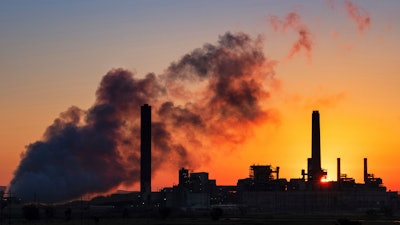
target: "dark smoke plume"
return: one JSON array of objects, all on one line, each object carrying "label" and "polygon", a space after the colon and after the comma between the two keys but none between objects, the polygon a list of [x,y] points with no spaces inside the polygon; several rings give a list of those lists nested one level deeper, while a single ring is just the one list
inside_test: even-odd
[{"label": "dark smoke plume", "polygon": [[[113,69],[104,76],[96,93],[96,100],[93,106],[86,111],[73,107],[61,114],[45,132],[43,139],[29,145],[24,153],[10,185],[12,192],[25,200],[31,200],[35,197],[40,202],[58,202],[78,198],[83,195],[109,192],[121,185],[130,185],[139,181],[140,143],[140,106],[147,103],[153,106],[153,122],[152,126],[153,144],[153,172],[166,163],[173,164],[175,169],[185,165],[194,168],[209,158],[213,151],[221,151],[243,141],[251,134],[253,126],[268,120],[270,113],[262,103],[270,97],[267,89],[269,82],[273,80],[273,62],[266,59],[263,53],[261,38],[253,39],[243,33],[225,33],[215,45],[207,44],[182,57],[179,61],[172,63],[165,73],[159,75],[149,74],[143,78],[138,78],[132,72],[122,69]],[[165,158],[172,159],[165,163]]]}]

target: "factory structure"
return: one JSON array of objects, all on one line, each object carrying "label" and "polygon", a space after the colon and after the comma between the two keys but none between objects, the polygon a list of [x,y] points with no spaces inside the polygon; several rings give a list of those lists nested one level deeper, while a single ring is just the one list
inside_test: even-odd
[{"label": "factory structure", "polygon": [[[208,172],[193,172],[185,168],[177,168],[179,180],[178,184],[171,187],[166,187],[159,191],[153,193],[151,188],[152,132],[151,105],[145,104],[141,106],[140,156],[140,191],[130,192],[121,192],[106,196],[98,196],[88,201],[89,205],[102,209],[127,209],[139,212],[150,212],[156,209],[168,208],[186,212],[205,212],[213,208],[218,207],[238,213],[251,211],[258,212],[309,212],[320,211],[324,212],[347,211],[361,211],[391,209],[388,211],[396,211],[400,202],[397,192],[387,191],[381,178],[376,177],[368,171],[367,158],[364,158],[364,183],[356,183],[354,179],[341,173],[340,158],[337,158],[337,181],[322,182],[327,173],[321,166],[320,116],[318,111],[312,111],[312,135],[311,156],[307,161],[307,169],[301,170],[301,177],[288,179],[279,177],[280,167],[269,165],[250,165],[250,171],[249,176],[238,180],[236,185],[217,185],[216,180],[209,178]],[[8,195],[0,188],[3,200],[11,201],[14,196]],[[82,201],[78,204],[82,207]]]},{"label": "factory structure", "polygon": [[340,158],[337,158],[337,177],[336,181],[323,181],[327,174],[321,167],[320,126],[319,111],[313,111],[312,116],[312,140],[311,157],[307,161],[307,171],[303,170],[301,172],[302,178],[286,180],[279,177],[279,166],[274,171],[271,166],[250,166],[252,172],[249,178],[239,180],[237,185],[238,197],[239,195],[238,203],[248,206],[271,211],[276,210],[281,211],[290,210],[297,211],[301,210],[310,211],[355,210],[375,210],[384,208],[397,209],[398,199],[398,192],[388,192],[383,184],[381,179],[368,172],[367,158],[364,158],[364,183],[356,183],[354,179],[349,177],[341,172]]},{"label": "factory structure", "polygon": [[251,165],[249,177],[238,180],[237,185],[225,186],[216,185],[216,180],[209,179],[208,172],[191,172],[184,168],[179,169],[179,184],[172,187],[163,188],[160,192],[151,192],[151,106],[146,104],[142,106],[141,139],[141,188],[140,193],[133,194],[135,201],[134,205],[140,206],[181,208],[202,209],[213,207],[217,205],[222,206],[226,205],[260,211],[304,211],[363,210],[389,208],[397,211],[398,199],[398,192],[387,191],[381,179],[368,172],[367,158],[364,158],[364,183],[356,183],[354,179],[341,173],[340,158],[337,158],[337,181],[321,182],[327,173],[321,166],[320,123],[320,116],[318,111],[312,111],[312,134],[311,157],[307,161],[307,170],[301,170],[301,178],[288,179],[279,177],[279,167],[274,167],[270,165]]}]

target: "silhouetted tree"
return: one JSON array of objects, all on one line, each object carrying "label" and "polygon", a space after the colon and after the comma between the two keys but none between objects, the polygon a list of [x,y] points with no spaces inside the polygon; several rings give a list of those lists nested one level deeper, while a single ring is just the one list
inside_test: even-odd
[{"label": "silhouetted tree", "polygon": [[22,207],[22,211],[24,218],[30,221],[33,220],[38,220],[39,218],[39,209],[36,205],[30,204],[32,205],[26,205]]}]

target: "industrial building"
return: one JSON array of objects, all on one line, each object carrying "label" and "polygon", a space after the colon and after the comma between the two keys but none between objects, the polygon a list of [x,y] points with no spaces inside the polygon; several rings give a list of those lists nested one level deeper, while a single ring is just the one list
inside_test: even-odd
[{"label": "industrial building", "polygon": [[[386,215],[391,215],[398,210],[399,197],[397,192],[387,191],[381,179],[368,171],[368,158],[363,159],[364,168],[363,173],[364,183],[356,183],[354,179],[341,172],[341,159],[337,157],[337,181],[321,182],[328,173],[321,166],[320,116],[318,111],[313,111],[311,119],[311,157],[307,159],[307,169],[301,169],[301,177],[288,179],[280,177],[280,167],[269,165],[250,165],[249,176],[238,180],[236,185],[217,185],[216,180],[209,178],[208,172],[193,172],[186,168],[180,168],[178,172],[179,183],[171,187],[167,187],[158,192],[151,192],[152,131],[151,112],[151,105],[145,104],[141,106],[140,169],[140,191],[134,192],[121,192],[106,196],[98,196],[88,201],[81,200],[59,205],[58,209],[73,208],[81,218],[102,217],[154,217],[157,212],[166,216],[170,213],[174,216],[209,216],[212,209],[217,207],[224,210],[224,214],[237,216],[247,212],[260,213],[284,213],[280,215],[288,215],[285,213],[308,213],[321,212],[325,213],[372,212],[382,212]],[[3,218],[20,218],[20,215],[11,211],[12,207],[21,207],[20,202],[15,196],[5,192],[5,187],[0,187],[2,205],[9,207]]]},{"label": "industrial building", "polygon": [[210,180],[207,172],[191,173],[185,168],[179,169],[179,184],[171,188],[162,189],[163,200],[160,205],[172,207],[208,208],[213,205],[230,204],[236,204],[246,208],[264,211],[328,211],[379,209],[384,208],[397,209],[398,201],[398,192],[387,192],[380,179],[368,172],[367,158],[364,158],[364,183],[357,183],[346,175],[341,173],[340,164],[340,158],[337,159],[337,181],[321,182],[327,173],[321,166],[320,123],[320,116],[318,111],[312,111],[311,158],[307,158],[307,171],[303,169],[301,173],[302,177],[289,179],[279,177],[279,167],[273,167],[269,165],[251,165],[249,178],[239,179],[236,186],[217,186],[215,180]]},{"label": "industrial building", "polygon": [[382,179],[375,176],[368,171],[367,158],[364,158],[364,183],[356,183],[354,179],[341,173],[341,160],[337,157],[337,181],[321,182],[328,173],[321,168],[320,121],[319,111],[312,111],[311,148],[311,158],[307,158],[307,170],[301,170],[301,178],[286,179],[279,176],[280,167],[274,167],[270,165],[251,165],[249,177],[238,180],[237,185],[225,186],[216,186],[216,180],[210,179],[208,172],[191,172],[185,168],[178,170],[179,184],[172,187],[167,187],[158,192],[150,192],[151,186],[151,106],[145,104],[142,108],[141,149],[141,191],[124,195],[114,195],[107,199],[96,198],[96,203],[128,205],[138,208],[162,207],[197,210],[206,210],[216,206],[221,207],[227,206],[246,211],[253,210],[258,212],[262,211],[273,212],[297,212],[332,211],[377,210],[384,209],[397,210],[399,198],[397,192],[388,192],[382,184]]}]

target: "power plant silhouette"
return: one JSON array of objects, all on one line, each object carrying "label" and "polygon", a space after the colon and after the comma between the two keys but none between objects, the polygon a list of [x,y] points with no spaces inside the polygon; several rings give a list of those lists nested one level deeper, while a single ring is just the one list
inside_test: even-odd
[{"label": "power plant silhouette", "polygon": [[179,184],[172,187],[163,188],[160,192],[150,192],[151,188],[151,106],[144,104],[141,109],[141,184],[141,189],[134,205],[138,207],[145,205],[149,207],[210,208],[211,206],[238,205],[253,209],[271,211],[299,211],[306,210],[313,211],[336,210],[374,209],[384,207],[397,208],[398,197],[397,192],[387,192],[380,178],[376,178],[373,174],[368,173],[367,158],[364,158],[364,184],[356,183],[354,179],[349,177],[341,172],[340,158],[337,158],[337,181],[322,182],[327,173],[321,166],[320,116],[318,111],[312,111],[311,157],[307,161],[307,173],[304,169],[300,172],[303,177],[287,179],[279,177],[279,167],[273,167],[269,165],[251,165],[249,177],[238,180],[237,185],[227,186],[216,185],[216,180],[209,179],[207,172],[195,172],[189,173],[188,169],[183,168],[179,169]]},{"label": "power plant silhouette", "polygon": [[[152,107],[145,103],[141,106],[140,151],[140,191],[118,193],[107,196],[97,196],[90,200],[89,204],[93,206],[110,206],[114,208],[136,210],[140,212],[166,208],[192,211],[208,209],[217,207],[222,208],[227,212],[231,211],[240,212],[244,211],[265,212],[329,212],[371,210],[383,209],[398,210],[399,197],[397,192],[387,191],[380,178],[368,172],[367,158],[364,158],[364,183],[356,183],[354,179],[341,172],[341,159],[337,157],[337,181],[324,181],[327,172],[321,168],[321,160],[320,113],[313,110],[311,120],[311,158],[307,158],[307,170],[301,169],[301,178],[293,178],[287,179],[279,176],[280,166],[274,167],[270,165],[250,165],[250,171],[249,176],[238,180],[236,185],[217,185],[216,180],[210,179],[208,172],[191,172],[186,168],[178,168],[179,183],[171,187],[166,187],[154,193],[151,188],[152,168],[152,131]],[[17,199],[9,194],[9,199]]]}]

